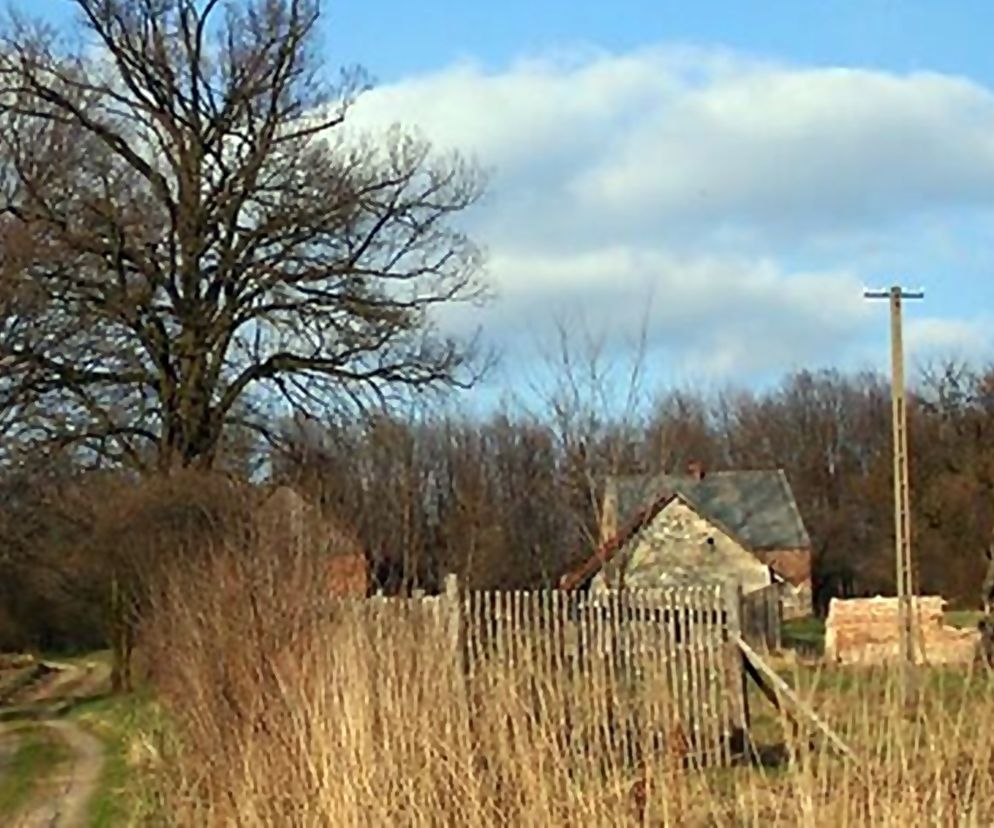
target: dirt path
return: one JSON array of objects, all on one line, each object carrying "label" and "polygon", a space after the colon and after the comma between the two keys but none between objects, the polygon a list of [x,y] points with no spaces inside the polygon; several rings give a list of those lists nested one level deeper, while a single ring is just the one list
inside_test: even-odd
[{"label": "dirt path", "polygon": [[59,664],[54,671],[10,699],[13,706],[7,710],[9,722],[31,721],[65,746],[70,757],[51,778],[40,781],[38,798],[10,824],[16,828],[75,828],[86,825],[87,805],[95,790],[104,764],[104,747],[100,740],[69,719],[59,717],[66,705],[76,700],[97,695],[107,687],[107,670],[99,665],[81,665]]},{"label": "dirt path", "polygon": [[56,776],[43,784],[44,797],[13,823],[18,828],[76,828],[86,825],[87,805],[95,790],[103,767],[104,751],[102,743],[94,736],[69,720],[44,720],[40,724],[47,729],[69,749],[72,757]]}]

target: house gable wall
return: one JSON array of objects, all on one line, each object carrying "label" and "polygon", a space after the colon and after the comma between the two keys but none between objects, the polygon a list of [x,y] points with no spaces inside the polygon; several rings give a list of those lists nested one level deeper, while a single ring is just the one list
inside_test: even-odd
[{"label": "house gable wall", "polygon": [[593,580],[591,589],[607,589],[620,587],[645,588],[738,579],[747,592],[770,584],[769,568],[730,536],[696,512],[680,498],[674,498],[639,534],[618,557],[606,564]]},{"label": "house gable wall", "polygon": [[780,577],[796,586],[800,585],[811,580],[811,549],[783,549],[756,551],[756,556],[762,561],[770,566]]}]

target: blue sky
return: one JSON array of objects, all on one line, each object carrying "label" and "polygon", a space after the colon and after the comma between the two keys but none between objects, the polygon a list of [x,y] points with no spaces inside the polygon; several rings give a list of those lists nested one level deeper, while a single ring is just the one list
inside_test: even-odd
[{"label": "blue sky", "polygon": [[[908,309],[908,347],[914,360],[951,356],[984,360],[994,355],[994,51],[989,44],[994,4],[961,0],[784,0],[705,2],[482,2],[326,2],[325,39],[331,63],[362,63],[379,82],[355,110],[357,121],[373,129],[397,121],[417,126],[441,148],[458,147],[494,170],[490,193],[468,222],[490,255],[490,279],[499,297],[487,310],[449,313],[443,322],[458,331],[479,324],[512,359],[494,388],[519,382],[521,366],[534,365],[537,344],[551,342],[550,316],[583,317],[590,329],[619,343],[646,325],[655,378],[666,382],[760,384],[796,367],[886,367],[886,309],[863,303],[859,289],[899,281],[926,288],[927,300]],[[60,0],[34,0],[29,7],[58,19],[68,5]]]},{"label": "blue sky", "polygon": [[990,78],[994,72],[994,53],[985,46],[985,26],[994,14],[989,4],[978,0],[787,0],[675,2],[671,0],[616,0],[610,3],[593,0],[506,1],[499,4],[426,1],[418,2],[328,3],[332,44],[344,57],[370,65],[386,81],[469,57],[498,69],[513,57],[591,43],[612,51],[626,51],[654,44],[671,42],[712,45],[815,64],[881,67],[902,71],[924,69]]}]

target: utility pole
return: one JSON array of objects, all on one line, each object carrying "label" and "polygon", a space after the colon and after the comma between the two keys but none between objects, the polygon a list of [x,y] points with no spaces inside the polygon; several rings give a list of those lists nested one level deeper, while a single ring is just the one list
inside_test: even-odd
[{"label": "utility pole", "polygon": [[896,581],[897,589],[901,670],[904,695],[908,700],[909,676],[914,660],[914,639],[915,633],[913,600],[914,589],[911,542],[907,425],[902,322],[902,302],[907,299],[924,299],[924,291],[906,291],[898,285],[886,290],[864,290],[864,299],[889,299],[891,324],[891,352],[892,366],[891,375],[895,524]]}]

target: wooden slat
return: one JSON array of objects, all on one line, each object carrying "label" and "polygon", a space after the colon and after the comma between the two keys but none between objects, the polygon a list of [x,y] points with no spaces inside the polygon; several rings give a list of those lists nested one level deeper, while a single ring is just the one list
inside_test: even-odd
[{"label": "wooden slat", "polygon": [[608,650],[608,671],[607,676],[610,712],[609,737],[613,761],[616,763],[624,761],[624,749],[626,725],[622,712],[626,704],[624,695],[627,691],[621,660],[625,655],[623,651],[624,645],[619,617],[622,597],[617,591],[611,593],[609,605],[609,615],[606,626],[605,637]]},{"label": "wooden slat", "polygon": [[720,615],[719,611],[720,591],[716,585],[708,588],[707,602],[706,653],[706,669],[709,679],[707,683],[711,725],[711,750],[710,763],[717,764],[722,763],[725,727],[721,714],[720,697],[721,692],[718,659],[720,652]]},{"label": "wooden slat", "polygon": [[714,603],[715,617],[713,641],[715,668],[715,677],[714,683],[717,693],[717,701],[720,737],[720,764],[728,766],[731,762],[731,750],[730,739],[732,731],[732,724],[728,697],[731,690],[729,686],[725,645],[724,618],[725,618],[724,591],[720,586],[715,586]]},{"label": "wooden slat", "polygon": [[588,597],[580,607],[580,634],[581,674],[585,674],[590,683],[590,691],[582,706],[580,746],[582,751],[582,763],[585,774],[593,774],[592,754],[595,750],[594,737],[596,730],[589,718],[596,708],[598,688],[596,661],[594,654],[592,619],[592,607]]},{"label": "wooden slat", "polygon": [[624,694],[621,705],[621,724],[623,740],[623,760],[626,766],[632,768],[636,767],[637,755],[634,741],[637,725],[634,715],[635,711],[635,687],[634,662],[637,657],[635,650],[635,632],[637,627],[632,621],[632,604],[633,592],[625,591],[620,595],[619,608],[621,615],[616,622],[616,634],[624,641],[621,649],[622,665],[621,676]]},{"label": "wooden slat", "polygon": [[694,638],[693,656],[695,667],[695,673],[697,709],[696,717],[699,723],[696,729],[698,744],[695,752],[698,763],[703,766],[708,764],[711,737],[710,726],[710,711],[708,705],[705,658],[707,643],[707,624],[704,612],[705,586],[695,587],[691,598]]},{"label": "wooden slat", "polygon": [[700,765],[700,757],[705,738],[705,714],[700,684],[700,667],[699,660],[701,648],[701,630],[698,615],[699,588],[695,586],[688,590],[684,598],[687,618],[687,641],[690,709],[689,716],[691,724],[693,745],[692,757],[695,764]]},{"label": "wooden slat", "polygon": [[[663,651],[666,659],[666,687],[669,692],[668,697],[664,700],[665,708],[662,712],[662,718],[653,725],[662,729],[666,739],[682,738],[682,734],[674,732],[673,725],[679,723],[681,728],[687,722],[686,695],[683,683],[684,668],[681,649],[678,645],[677,626],[681,622],[679,610],[671,589],[667,588],[661,592],[661,616],[657,622],[662,632]],[[663,748],[669,751],[676,749],[666,743]]]}]

